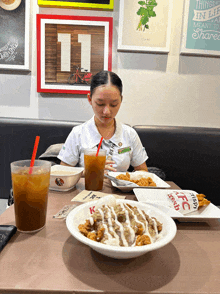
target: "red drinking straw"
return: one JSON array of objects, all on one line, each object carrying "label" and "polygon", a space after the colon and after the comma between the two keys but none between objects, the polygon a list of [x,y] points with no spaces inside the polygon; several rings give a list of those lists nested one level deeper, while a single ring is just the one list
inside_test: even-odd
[{"label": "red drinking straw", "polygon": [[40,136],[36,136],[34,147],[33,151],[30,165],[29,174],[30,174],[32,173],[35,160],[38,147]]},{"label": "red drinking straw", "polygon": [[103,139],[103,138],[102,136],[97,150],[96,157],[98,156],[99,150],[100,150]]}]

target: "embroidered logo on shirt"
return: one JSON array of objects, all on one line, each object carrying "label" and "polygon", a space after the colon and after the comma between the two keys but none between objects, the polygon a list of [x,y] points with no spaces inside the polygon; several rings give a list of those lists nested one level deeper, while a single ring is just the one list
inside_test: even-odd
[{"label": "embroidered logo on shirt", "polygon": [[131,147],[126,147],[124,148],[118,149],[118,154],[120,154],[125,153],[131,151]]}]

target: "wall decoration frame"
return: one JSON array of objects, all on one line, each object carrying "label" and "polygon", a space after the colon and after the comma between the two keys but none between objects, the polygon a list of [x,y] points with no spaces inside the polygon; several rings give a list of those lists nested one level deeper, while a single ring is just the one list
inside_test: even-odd
[{"label": "wall decoration frame", "polygon": [[194,0],[185,0],[184,15],[183,28],[181,48],[180,53],[185,55],[189,54],[196,55],[220,55],[220,0],[218,5],[217,1],[207,0],[202,0],[198,1]]},{"label": "wall decoration frame", "polygon": [[114,0],[69,0],[38,0],[38,4],[39,6],[54,7],[74,8],[89,9],[96,9],[109,10],[113,10],[114,6]]},{"label": "wall decoration frame", "polygon": [[37,92],[80,94],[87,94],[90,90],[91,76],[102,70],[112,70],[112,45],[113,19],[110,17],[95,17],[37,14]]},{"label": "wall decoration frame", "polygon": [[142,1],[134,0],[120,0],[119,24],[118,37],[118,51],[148,52],[164,53],[168,53],[170,45],[171,24],[172,4],[172,0],[146,0]]},{"label": "wall decoration frame", "polygon": [[5,5],[2,1],[0,4],[0,26],[1,30],[0,35],[0,69],[13,70],[29,70],[29,50],[30,16],[30,0],[17,0],[12,4]]}]

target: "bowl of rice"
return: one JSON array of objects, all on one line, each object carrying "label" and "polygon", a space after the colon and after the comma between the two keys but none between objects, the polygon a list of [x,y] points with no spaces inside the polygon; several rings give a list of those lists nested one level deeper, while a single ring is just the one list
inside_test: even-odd
[{"label": "bowl of rice", "polygon": [[53,165],[51,168],[50,181],[50,185],[49,189],[51,190],[60,191],[68,191],[75,187],[81,177],[83,173],[84,169],[83,167],[74,167],[59,165]]}]

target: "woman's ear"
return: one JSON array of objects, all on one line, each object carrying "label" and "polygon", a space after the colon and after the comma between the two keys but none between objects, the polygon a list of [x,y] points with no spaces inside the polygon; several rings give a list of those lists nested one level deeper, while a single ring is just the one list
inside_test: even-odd
[{"label": "woman's ear", "polygon": [[89,92],[87,95],[87,98],[90,104],[91,104],[91,97]]}]

